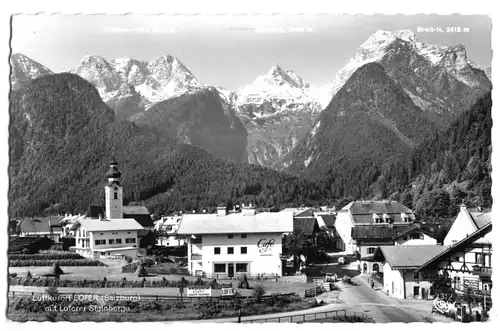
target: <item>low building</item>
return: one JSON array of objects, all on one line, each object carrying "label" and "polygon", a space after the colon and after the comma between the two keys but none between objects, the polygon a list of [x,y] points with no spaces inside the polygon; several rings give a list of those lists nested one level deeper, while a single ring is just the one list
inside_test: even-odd
[{"label": "low building", "polygon": [[426,262],[445,251],[446,247],[439,245],[418,245],[414,246],[406,245],[400,245],[398,246],[380,246],[374,256],[374,261],[383,264],[382,273],[383,271],[384,292],[389,296],[400,299],[429,299],[433,297],[432,287],[432,283],[437,277],[437,269],[432,269],[419,270]]},{"label": "low building", "polygon": [[429,268],[438,270],[440,276],[449,279],[453,288],[462,291],[468,288],[479,291],[490,292],[492,287],[492,266],[491,262],[493,240],[491,231],[492,229],[492,224],[490,219],[491,213],[479,213],[475,214],[468,211],[464,206],[456,219],[444,241],[446,250],[428,261],[419,268],[419,270],[425,270]]},{"label": "low building", "polygon": [[155,224],[155,231],[161,235],[157,239],[157,245],[162,246],[181,246],[185,245],[185,240],[178,236],[177,233],[182,217],[178,216],[168,216],[158,220]]},{"label": "low building", "polygon": [[107,218],[96,219],[86,218],[76,223],[72,229],[76,234],[75,238],[76,244],[73,249],[76,253],[89,258],[108,258],[125,255],[133,258],[137,258],[138,246],[138,232],[144,229],[133,219],[105,219]]},{"label": "low building", "polygon": [[248,206],[243,208],[240,213],[227,213],[225,207],[219,207],[216,214],[196,214],[184,215],[179,227],[178,234],[187,236],[188,246],[188,269],[190,274],[218,278],[233,278],[245,274],[249,276],[256,275],[281,276],[283,263],[280,257],[282,253],[282,239],[284,234],[293,232],[293,213],[274,213],[268,212],[256,213],[254,207]]},{"label": "low building", "polygon": [[44,217],[33,217],[23,218],[17,225],[17,229],[16,231],[20,237],[46,237],[56,242],[63,236],[63,230],[60,221],[65,217],[61,216],[48,216]]},{"label": "low building", "polygon": [[408,227],[416,220],[415,216],[411,210],[400,203],[395,201],[355,201],[350,203],[337,212],[335,223],[335,227],[342,243],[339,244],[347,254],[353,254],[357,252],[358,246],[358,241],[352,237],[354,232],[352,228],[363,226],[371,226],[393,228]]}]

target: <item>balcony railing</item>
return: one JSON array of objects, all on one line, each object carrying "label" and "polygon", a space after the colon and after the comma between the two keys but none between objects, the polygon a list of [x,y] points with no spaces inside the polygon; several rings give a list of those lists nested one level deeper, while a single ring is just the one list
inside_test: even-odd
[{"label": "balcony railing", "polygon": [[477,266],[473,266],[473,271],[472,273],[473,275],[484,276],[482,277],[487,276],[491,277],[492,273],[492,268],[490,267]]},{"label": "balcony railing", "polygon": [[191,256],[191,260],[202,260],[202,255],[198,254],[192,254]]}]

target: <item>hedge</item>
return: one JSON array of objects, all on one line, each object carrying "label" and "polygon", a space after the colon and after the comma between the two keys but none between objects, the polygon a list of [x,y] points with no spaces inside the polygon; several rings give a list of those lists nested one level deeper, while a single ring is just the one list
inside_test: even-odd
[{"label": "hedge", "polygon": [[164,278],[161,280],[148,280],[145,278],[138,280],[128,280],[124,278],[120,280],[108,280],[104,278],[101,280],[78,280],[60,279],[60,280],[44,277],[33,278],[9,277],[9,285],[33,286],[48,287],[46,286],[67,287],[90,288],[101,288],[105,287],[112,288],[138,288],[142,287],[153,288],[160,288],[164,287],[171,288],[179,288],[181,284],[185,287],[190,286],[210,286],[214,289],[219,289],[225,286],[233,286],[230,284],[219,284],[215,281],[204,281],[200,278],[195,281],[189,281],[184,278],[178,281],[170,281]]},{"label": "hedge", "polygon": [[66,260],[80,260],[85,259],[84,257],[78,254],[74,253],[64,253],[60,254],[9,254],[9,259],[14,260],[61,260],[59,259]]},{"label": "hedge", "polygon": [[9,266],[12,267],[38,266],[51,266],[55,263],[58,262],[60,266],[106,266],[105,264],[97,260],[83,259],[65,259],[43,260],[19,260],[9,260]]}]

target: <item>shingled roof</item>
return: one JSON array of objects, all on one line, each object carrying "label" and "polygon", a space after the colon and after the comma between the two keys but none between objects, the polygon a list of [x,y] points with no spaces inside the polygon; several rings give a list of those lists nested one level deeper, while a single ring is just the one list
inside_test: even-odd
[{"label": "shingled roof", "polygon": [[294,218],[293,223],[293,230],[296,231],[300,231],[303,233],[308,234],[312,234],[319,231],[319,229],[316,218]]},{"label": "shingled roof", "polygon": [[35,217],[25,218],[20,221],[17,226],[17,231],[21,233],[44,233],[51,232],[51,229],[56,228],[61,229],[60,221],[65,217],[63,216],[47,216],[45,217]]},{"label": "shingled roof", "polygon": [[[417,269],[433,258],[446,251],[447,247],[439,245],[401,245],[397,246],[379,246],[378,250],[383,254],[386,262],[390,265],[392,269]],[[375,255],[377,255],[376,251]]]},{"label": "shingled roof", "polygon": [[402,215],[406,214],[409,218],[409,220],[415,220],[415,217],[411,209],[396,201],[353,201],[341,209],[348,211],[354,223],[363,224],[372,223],[374,214],[379,215],[381,218],[385,214],[391,218],[394,223],[407,223],[402,219]]},{"label": "shingled roof", "polygon": [[394,236],[395,232],[393,228],[386,226],[372,226],[369,225],[365,226],[356,226],[352,228],[352,238],[356,240],[363,240],[367,239],[374,240],[392,240]]}]

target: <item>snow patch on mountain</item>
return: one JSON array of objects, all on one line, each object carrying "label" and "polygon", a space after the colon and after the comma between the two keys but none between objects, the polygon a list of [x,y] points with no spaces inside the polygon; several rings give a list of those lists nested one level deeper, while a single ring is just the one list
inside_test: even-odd
[{"label": "snow patch on mountain", "polygon": [[338,71],[334,80],[328,87],[333,95],[338,91],[356,70],[367,63],[380,61],[388,52],[388,48],[395,40],[402,40],[410,44],[414,51],[429,61],[432,66],[444,66],[447,72],[451,74],[456,78],[470,86],[474,86],[478,83],[470,78],[470,74],[466,72],[468,68],[482,69],[467,60],[465,48],[461,45],[455,46],[435,45],[431,45],[418,41],[414,33],[410,30],[388,31],[379,30],[367,39],[358,49],[354,57],[349,60],[343,68]]},{"label": "snow patch on mountain", "polygon": [[15,89],[21,84],[28,81],[47,75],[54,74],[51,70],[34,60],[20,53],[14,53],[10,58],[10,63],[12,68],[11,77],[12,88]]}]

